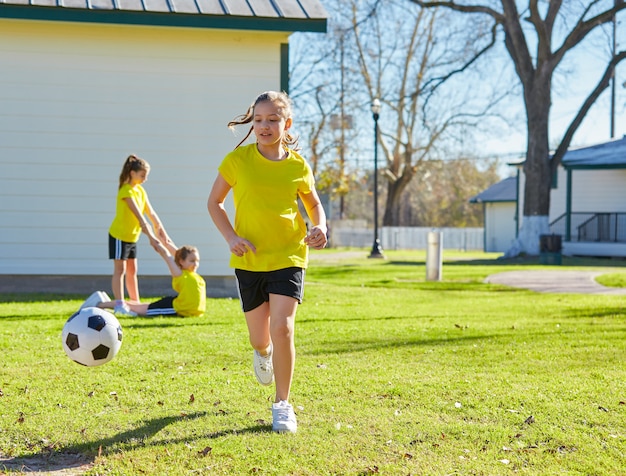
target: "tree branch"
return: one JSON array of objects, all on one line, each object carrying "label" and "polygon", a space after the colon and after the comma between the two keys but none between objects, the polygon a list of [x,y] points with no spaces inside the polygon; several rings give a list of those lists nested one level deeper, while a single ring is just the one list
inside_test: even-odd
[{"label": "tree branch", "polygon": [[495,19],[497,23],[503,23],[505,19],[501,13],[493,9],[486,6],[474,5],[463,5],[457,4],[453,1],[433,1],[409,0],[424,8],[445,7],[456,11],[468,13],[481,13],[489,15]]},{"label": "tree branch", "polygon": [[567,36],[562,45],[554,54],[555,58],[558,58],[557,63],[565,54],[565,53],[578,44],[588,34],[596,27],[602,24],[612,21],[617,12],[622,10],[626,10],[626,3],[622,0],[615,0],[614,7],[603,12],[588,20],[583,20],[585,15],[589,9],[586,9],[577,24]]},{"label": "tree branch", "polygon": [[562,4],[561,0],[551,0],[548,13],[545,20],[541,18],[538,5],[538,0],[532,0],[529,5],[530,15],[528,21],[533,25],[538,36],[538,54],[537,65],[544,64],[552,56],[552,41],[553,21]]},{"label": "tree branch", "polygon": [[626,50],[625,50],[614,56],[608,65],[602,77],[596,86],[586,99],[577,114],[568,128],[562,140],[551,159],[551,168],[554,172],[561,162],[571,143],[572,138],[588,112],[600,95],[609,85],[617,64],[626,58]]},{"label": "tree branch", "polygon": [[[435,91],[443,84],[452,77],[463,72],[467,69],[495,45],[497,37],[497,22],[492,26],[491,33],[491,39],[489,43],[475,54],[476,55],[465,64],[459,68],[454,70],[443,76],[429,79],[423,86],[423,91],[427,92],[422,109],[425,110],[431,97],[433,96]],[[430,84],[434,85],[429,89]]]}]

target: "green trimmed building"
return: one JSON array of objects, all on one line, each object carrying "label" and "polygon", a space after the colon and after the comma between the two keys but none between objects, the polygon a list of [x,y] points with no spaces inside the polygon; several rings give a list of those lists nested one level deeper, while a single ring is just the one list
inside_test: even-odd
[{"label": "green trimmed building", "polygon": [[[119,174],[125,158],[133,152],[151,163],[151,174],[145,186],[152,204],[177,244],[194,244],[201,250],[201,272],[213,294],[232,293],[232,272],[228,266],[229,250],[208,216],[206,201],[220,161],[240,140],[225,125],[234,117],[243,113],[260,92],[272,89],[288,90],[288,43],[291,32],[325,32],[327,15],[318,0],[0,0],[0,221],[0,278],[29,287],[37,280],[78,275],[85,289],[109,282],[113,264],[108,260],[107,233],[113,216]],[[143,236],[139,248],[140,285],[164,276],[164,286],[169,287],[168,269]]]}]

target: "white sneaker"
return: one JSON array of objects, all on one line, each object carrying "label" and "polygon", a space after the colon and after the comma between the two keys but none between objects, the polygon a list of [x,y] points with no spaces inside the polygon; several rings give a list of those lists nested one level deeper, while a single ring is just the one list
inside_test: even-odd
[{"label": "white sneaker", "polygon": [[283,400],[272,405],[273,424],[271,429],[275,432],[284,433],[295,433],[297,430],[297,423],[293,407],[288,402]]},{"label": "white sneaker", "polygon": [[133,311],[132,311],[126,303],[122,302],[121,304],[116,304],[114,308],[114,314],[123,317],[135,317],[138,315]]},{"label": "white sneaker", "polygon": [[272,346],[267,356],[261,356],[258,351],[254,350],[253,364],[256,377],[259,383],[266,386],[272,384],[274,377],[273,367],[272,360]]},{"label": "white sneaker", "polygon": [[96,291],[89,296],[79,308],[79,310],[81,310],[88,307],[97,307],[97,306],[101,301],[102,303],[101,297],[98,291]]},{"label": "white sneaker", "polygon": [[111,300],[111,299],[107,293],[103,291],[99,291],[97,292],[100,298],[100,302],[110,302]]}]

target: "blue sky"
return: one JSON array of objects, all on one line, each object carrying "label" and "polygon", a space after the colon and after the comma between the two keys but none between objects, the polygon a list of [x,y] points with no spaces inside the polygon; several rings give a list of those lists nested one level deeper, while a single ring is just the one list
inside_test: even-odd
[{"label": "blue sky", "polygon": [[[573,138],[572,147],[578,147],[590,145],[610,140],[610,119],[611,115],[610,100],[610,87],[602,95],[594,105],[586,117]],[[553,107],[551,117],[551,132],[550,136],[552,141],[556,140],[562,136],[585,96],[584,92],[580,91],[562,103],[558,101]],[[504,138],[495,136],[487,139],[484,143],[484,150],[494,154],[503,154],[510,155],[513,151],[524,152],[526,145],[526,135],[524,129],[517,132],[512,132]],[[626,80],[626,68],[622,67],[618,72],[623,74],[618,75],[616,83],[615,120],[615,138],[621,138],[626,135],[626,89],[623,85]],[[582,84],[592,80],[587,73],[580,80]]]},{"label": "blue sky", "polygon": [[[482,78],[487,98],[489,89],[501,90],[517,83],[518,90],[505,100],[501,114],[507,116],[510,126],[501,121],[484,119],[484,130],[469,131],[467,142],[459,145],[465,151],[478,157],[490,158],[499,157],[505,161],[523,157],[526,147],[526,135],[525,116],[519,79],[514,73],[511,59],[504,49],[504,44],[501,37],[497,45],[489,56],[481,60],[481,67],[486,68],[486,74]],[[595,29],[593,34],[568,53],[555,73],[552,91],[552,106],[550,126],[550,146],[556,147],[585,98],[597,83],[610,57],[611,24]],[[571,147],[586,146],[610,140],[610,88],[603,92],[592,108],[574,136]],[[626,134],[626,89],[622,85],[626,80],[626,60],[617,68],[615,122],[615,137],[620,138]],[[364,119],[357,124],[362,129],[358,140],[364,141],[361,147],[350,147],[357,150],[359,158],[369,164],[365,157],[371,157],[371,114],[367,103],[360,109],[350,109],[349,114]],[[625,19],[618,24],[618,51],[626,46],[626,28],[621,24],[626,20],[626,13],[621,15]],[[459,85],[458,90],[466,89],[468,76],[456,78]],[[381,129],[386,126],[387,110],[384,104],[380,121]],[[470,90],[468,99],[480,99],[482,95]],[[533,41],[534,33],[529,31],[529,43]],[[560,40],[556,34],[555,44]]]},{"label": "blue sky", "polygon": [[[555,79],[553,83],[550,135],[551,146],[561,138],[584,100],[599,80],[604,71],[610,55],[609,43],[611,32],[610,24],[601,33],[597,32],[595,38],[584,42],[569,53],[559,72],[555,73]],[[610,140],[611,100],[611,89],[609,85],[592,107],[574,136],[571,147],[582,147]],[[616,70],[615,107],[615,118],[614,137],[620,139],[626,134],[626,60],[623,60]],[[485,149],[496,153],[506,153],[512,150],[524,152],[526,143],[525,129],[513,132],[504,140],[498,137],[488,138],[484,143]],[[626,29],[623,19],[617,22],[617,52],[626,48]],[[520,102],[520,118],[525,119]]]}]

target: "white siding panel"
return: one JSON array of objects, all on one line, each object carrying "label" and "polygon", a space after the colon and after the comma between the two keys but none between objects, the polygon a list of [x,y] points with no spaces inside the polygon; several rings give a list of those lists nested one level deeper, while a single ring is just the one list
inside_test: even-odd
[{"label": "white siding panel", "polygon": [[[225,123],[245,111],[259,92],[280,87],[280,44],[287,41],[287,33],[221,31],[190,29],[0,20],[0,220],[0,274],[110,274],[113,266],[108,259],[107,232],[113,215],[120,168],[129,153],[139,154],[152,165],[146,186],[151,202],[176,243],[197,245],[202,257],[200,272],[206,276],[231,275],[226,244],[211,222],[206,209],[206,200],[221,158],[239,141],[227,128]],[[139,275],[165,275],[168,269],[143,236],[139,245]]]},{"label": "white siding panel", "polygon": [[[580,169],[572,171],[572,212],[585,212],[589,213],[604,212],[626,212],[626,170],[619,169],[605,170],[591,170]],[[566,210],[567,178],[566,171],[560,166],[557,181],[557,188],[551,190],[550,222],[564,214]],[[525,182],[525,177],[523,172],[520,176],[520,194],[518,208],[521,217],[523,213],[523,193]]]},{"label": "white siding panel", "polygon": [[[581,170],[572,170],[572,211],[593,213],[600,212],[626,212],[626,170],[619,169],[607,170],[602,169],[596,170]],[[567,178],[565,172],[560,169],[558,189],[553,191],[551,198],[551,219],[556,218],[565,212],[566,206],[566,194]]]},{"label": "white siding panel", "polygon": [[617,169],[619,170],[574,170],[572,176],[573,187],[572,207],[572,211],[579,212],[626,212],[626,170]]},{"label": "white siding panel", "polygon": [[[46,233],[39,232],[40,227],[33,223],[25,223],[20,230],[12,227],[7,227],[3,232],[3,239],[7,245],[11,245],[5,249],[0,249],[0,255],[4,257],[10,257],[15,255],[14,246],[22,243],[35,244],[40,245],[50,243],[61,244],[84,243],[88,243],[92,236],[92,227],[86,225],[73,227],[70,235],[66,229],[55,227],[51,224],[46,224]],[[102,238],[98,244],[99,252],[107,258],[106,239],[106,228],[103,228]],[[24,230],[29,230],[28,234],[24,233]],[[102,243],[104,243],[105,247],[101,247]]]},{"label": "white siding panel", "polygon": [[562,167],[558,167],[557,176],[557,187],[552,189],[551,188],[549,220],[551,222],[564,214],[566,210],[567,191],[567,173]]},{"label": "white siding panel", "polygon": [[517,207],[516,211],[518,218],[517,225],[519,229],[522,225],[523,219],[524,201],[525,179],[525,174],[519,169],[517,174],[518,180]]},{"label": "white siding panel", "polygon": [[485,251],[490,252],[506,252],[512,244],[516,236],[515,223],[515,202],[505,202],[501,203],[495,202],[485,204]]},{"label": "white siding panel", "polygon": [[0,238],[2,245],[9,244],[13,245],[22,242],[29,242],[31,233],[36,233],[42,236],[46,236],[49,233],[56,227],[64,227],[65,232],[69,234],[79,227],[76,224],[82,219],[93,232],[95,222],[97,229],[102,229],[104,233],[108,233],[108,223],[100,223],[99,220],[103,219],[112,220],[113,214],[100,214],[84,212],[80,214],[73,213],[69,211],[58,211],[53,213],[34,209],[26,211],[2,210],[2,234]]}]

